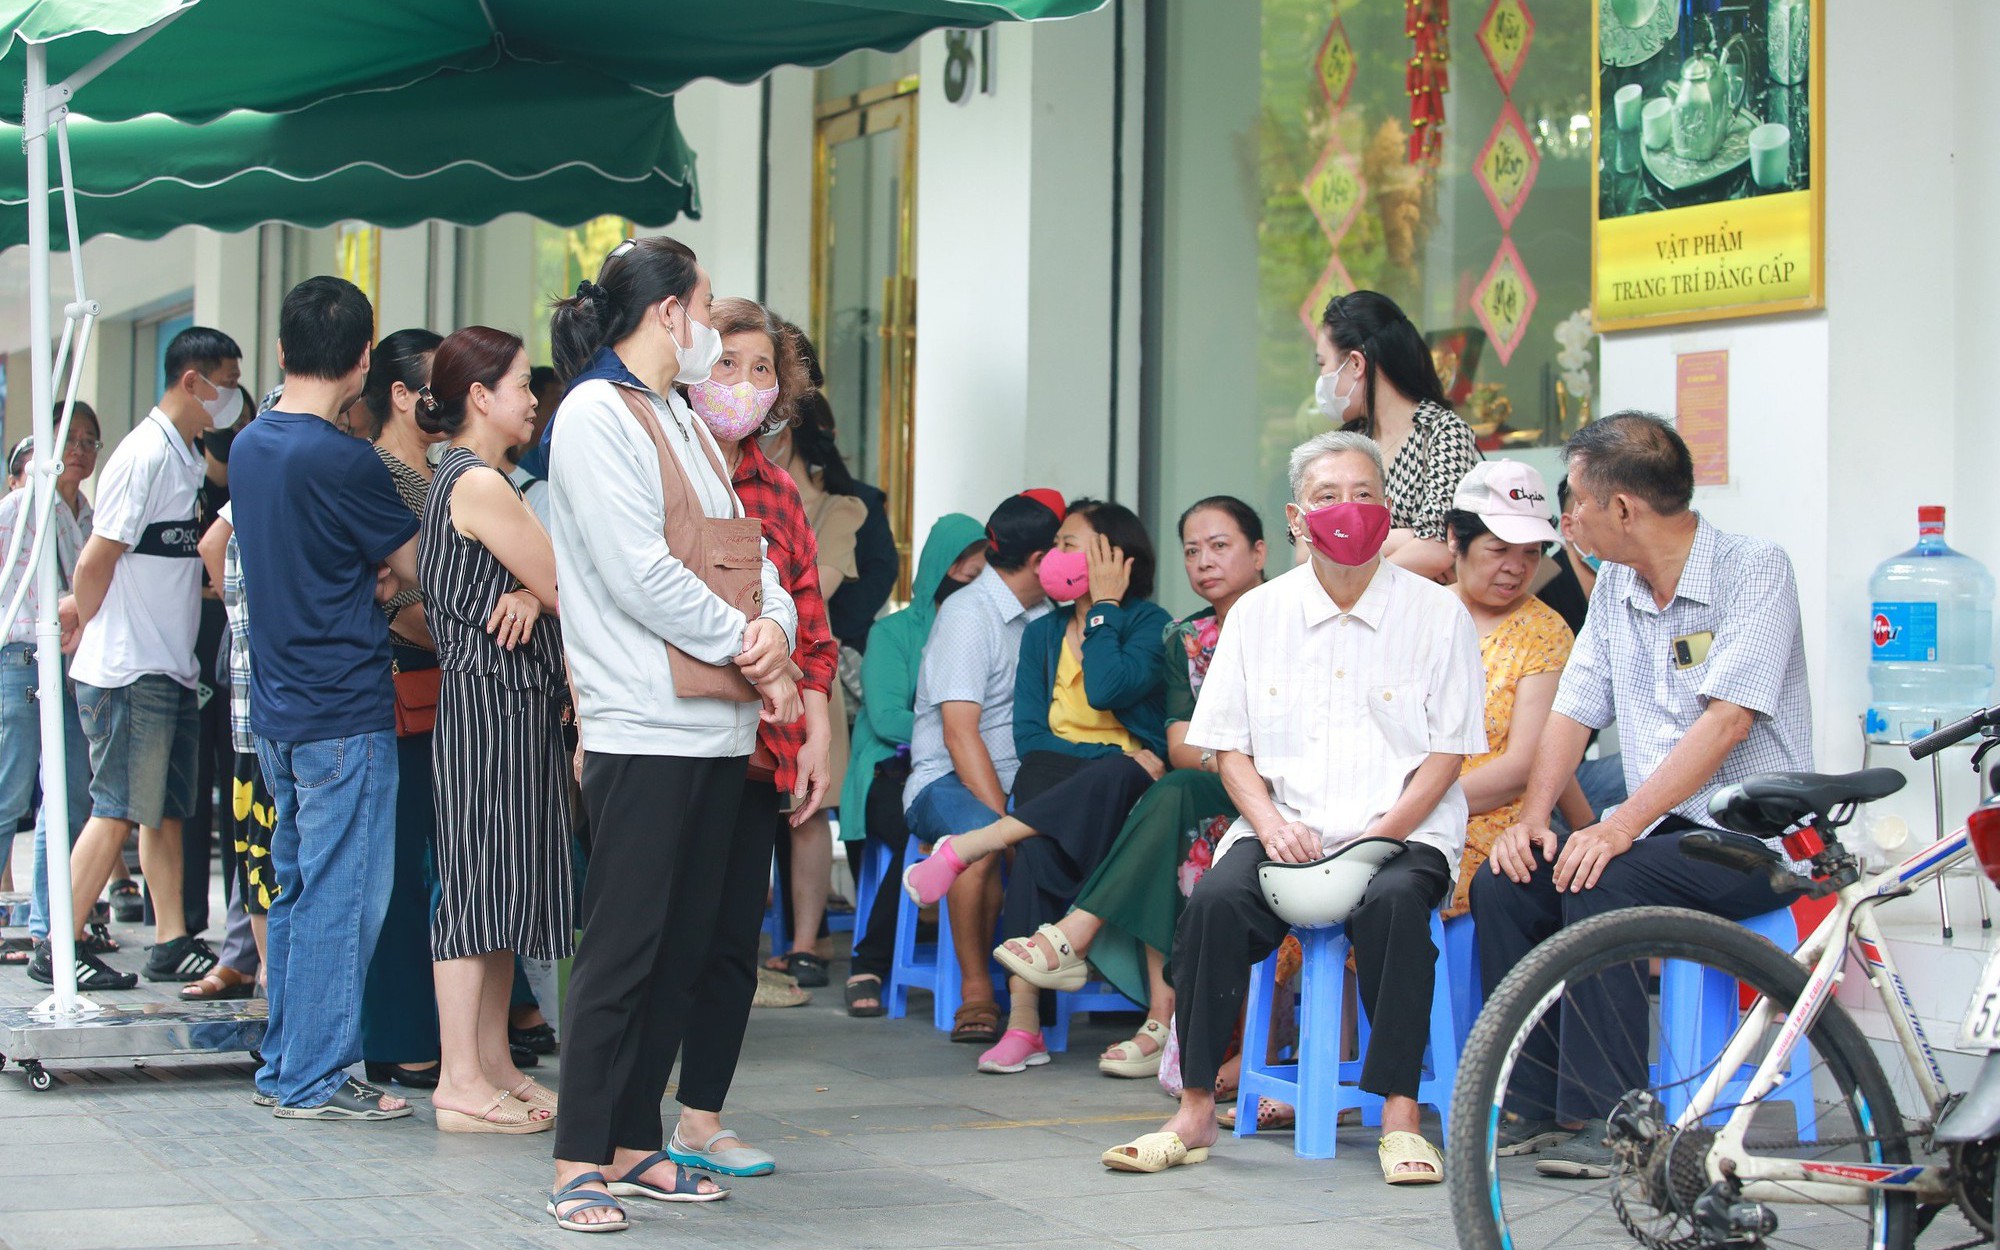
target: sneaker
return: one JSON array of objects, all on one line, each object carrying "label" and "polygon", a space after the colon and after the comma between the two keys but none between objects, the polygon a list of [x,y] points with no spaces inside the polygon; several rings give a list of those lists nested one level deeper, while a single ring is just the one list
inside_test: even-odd
[{"label": "sneaker", "polygon": [[142,921],[144,912],[142,892],[136,882],[127,879],[112,883],[110,890],[110,914],[120,924],[136,924]]},{"label": "sneaker", "polygon": [[[75,957],[76,988],[81,992],[96,992],[133,989],[137,982],[135,974],[117,972],[94,955],[78,951]],[[52,942],[46,938],[38,942],[27,969],[30,978],[44,985],[54,985]]]},{"label": "sneaker", "polygon": [[994,1074],[1013,1074],[1025,1071],[1029,1067],[1050,1063],[1050,1056],[1041,1033],[1011,1028],[1004,1032],[999,1041],[980,1056],[977,1066],[978,1072]]},{"label": "sneaker", "polygon": [[1511,1157],[1529,1154],[1565,1143],[1576,1136],[1576,1131],[1564,1128],[1552,1119],[1527,1119],[1507,1112],[1502,1117],[1497,1129],[1495,1145],[1497,1157]]},{"label": "sneaker", "polygon": [[1604,1119],[1590,1119],[1567,1142],[1541,1149],[1536,1162],[1536,1170],[1540,1175],[1578,1179],[1607,1179],[1617,1163],[1616,1155],[1605,1143],[1609,1127]]},{"label": "sneaker", "polygon": [[220,958],[203,939],[191,934],[152,946],[144,968],[146,980],[158,982],[190,982],[198,980],[217,966]]}]

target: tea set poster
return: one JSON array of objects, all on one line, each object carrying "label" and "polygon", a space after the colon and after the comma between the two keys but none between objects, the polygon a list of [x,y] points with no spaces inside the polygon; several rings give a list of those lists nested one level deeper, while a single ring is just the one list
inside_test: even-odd
[{"label": "tea set poster", "polygon": [[1657,326],[1823,306],[1824,0],[1595,0],[1593,315],[1598,331]]}]

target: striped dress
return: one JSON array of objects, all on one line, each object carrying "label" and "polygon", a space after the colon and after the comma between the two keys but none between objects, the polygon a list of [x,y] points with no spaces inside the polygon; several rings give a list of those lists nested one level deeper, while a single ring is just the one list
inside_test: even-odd
[{"label": "striped dress", "polygon": [[450,503],[464,474],[486,467],[471,451],[448,449],[436,468],[419,545],[419,572],[442,675],[433,753],[438,825],[436,863],[441,895],[432,930],[433,958],[443,961],[507,949],[534,959],[559,959],[572,954],[574,925],[567,753],[562,740],[561,713],[566,691],[559,626],[553,614],[537,619],[529,643],[507,653],[484,630],[498,597],[516,587],[516,580],[486,547],[461,535],[451,523]]}]

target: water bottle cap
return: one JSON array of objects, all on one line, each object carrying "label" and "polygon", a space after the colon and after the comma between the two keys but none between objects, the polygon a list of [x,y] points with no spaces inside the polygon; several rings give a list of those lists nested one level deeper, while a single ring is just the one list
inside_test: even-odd
[{"label": "water bottle cap", "polygon": [[1945,507],[1937,505],[1919,506],[1918,517],[1920,523],[1927,522],[1943,523],[1945,519]]}]

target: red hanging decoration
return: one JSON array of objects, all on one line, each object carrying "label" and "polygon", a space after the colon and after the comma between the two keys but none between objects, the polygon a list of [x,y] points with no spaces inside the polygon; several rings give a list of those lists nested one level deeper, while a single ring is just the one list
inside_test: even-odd
[{"label": "red hanging decoration", "polygon": [[1443,97],[1448,89],[1448,50],[1449,0],[1406,0],[1406,34],[1414,43],[1406,74],[1406,92],[1411,98],[1409,157],[1411,164],[1435,164],[1441,156],[1444,119]]}]

